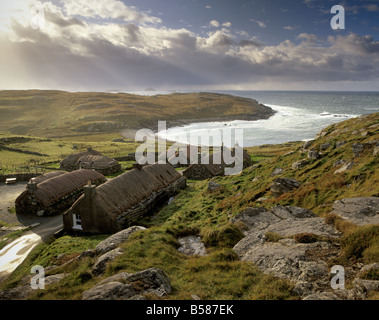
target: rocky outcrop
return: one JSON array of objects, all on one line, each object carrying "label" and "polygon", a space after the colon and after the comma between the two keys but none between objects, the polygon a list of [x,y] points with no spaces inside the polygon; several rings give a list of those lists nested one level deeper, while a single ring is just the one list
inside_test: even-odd
[{"label": "rocky outcrop", "polygon": [[[246,226],[245,237],[236,244],[233,249],[238,255],[242,261],[248,261],[253,263],[263,272],[272,274],[278,277],[290,280],[294,285],[294,292],[305,300],[355,300],[366,299],[368,292],[379,291],[379,281],[360,278],[371,270],[379,268],[379,264],[372,264],[363,267],[348,290],[332,290],[331,285],[331,274],[329,268],[328,261],[336,256],[340,251],[339,245],[334,240],[340,237],[341,233],[332,226],[325,223],[324,219],[319,217],[312,212],[303,208],[276,206],[269,210],[262,208],[249,208],[236,215],[230,222],[243,222]],[[367,198],[353,198],[336,201],[333,207],[333,213],[358,225],[379,223],[379,198],[371,197]],[[269,235],[276,234],[276,239]]]},{"label": "rocky outcrop", "polygon": [[321,156],[318,151],[317,151],[313,149],[311,149],[310,151],[309,149],[308,155],[308,159],[315,160],[319,159]]},{"label": "rocky outcrop", "polygon": [[276,178],[271,185],[271,192],[275,197],[279,197],[281,195],[285,193],[288,193],[300,187],[300,183],[297,181],[293,179],[285,178]]},{"label": "rocky outcrop", "polygon": [[293,163],[291,167],[292,167],[292,169],[296,170],[300,169],[304,167],[308,164],[308,161],[306,159],[302,159],[304,160],[297,161]]},{"label": "rocky outcrop", "polygon": [[123,253],[123,250],[120,248],[116,248],[106,253],[105,253],[98,258],[95,263],[91,270],[92,274],[96,276],[101,274],[104,273],[108,264]]},{"label": "rocky outcrop", "polygon": [[379,224],[379,197],[357,197],[355,198],[348,198],[335,201],[333,207],[333,211],[330,213],[340,216],[344,219],[349,221],[357,225],[374,224]]},{"label": "rocky outcrop", "polygon": [[[342,164],[344,165],[333,173],[336,174],[343,173],[349,170],[354,166],[354,162],[352,161],[349,162],[344,164]],[[341,162],[337,163],[339,164],[335,163],[338,166]]]},{"label": "rocky outcrop", "polygon": [[137,226],[132,226],[132,227],[125,229],[114,234],[101,242],[95,247],[94,252],[96,255],[100,255],[105,254],[105,253],[114,249],[122,243],[126,241],[127,241],[131,234],[141,230],[145,230],[146,228],[145,227]]},{"label": "rocky outcrop", "polygon": [[145,299],[143,295],[146,294],[152,294],[161,297],[170,293],[171,293],[172,289],[170,280],[166,273],[162,270],[157,268],[151,268],[135,273],[129,273],[123,272],[105,279],[90,289],[83,292],[82,297],[83,300],[136,300]]},{"label": "rocky outcrop", "polygon": [[222,188],[221,185],[213,181],[210,181],[208,184],[207,191],[212,192],[216,191]]}]

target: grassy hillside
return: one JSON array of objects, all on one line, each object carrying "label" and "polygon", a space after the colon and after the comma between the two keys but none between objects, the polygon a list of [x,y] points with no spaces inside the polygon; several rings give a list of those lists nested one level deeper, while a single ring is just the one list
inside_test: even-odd
[{"label": "grassy hillside", "polygon": [[[188,187],[179,194],[169,205],[159,212],[136,223],[148,227],[148,230],[135,233],[123,246],[125,252],[109,265],[105,274],[99,278],[93,277],[89,271],[94,262],[90,257],[67,265],[56,259],[57,255],[68,252],[70,257],[77,255],[84,249],[94,247],[104,236],[97,238],[77,237],[68,235],[36,249],[28,260],[21,265],[4,286],[14,286],[30,268],[34,263],[46,266],[63,264],[50,273],[70,272],[70,275],[59,283],[39,292],[33,294],[32,299],[80,299],[83,291],[88,289],[106,277],[122,271],[133,272],[152,267],[162,268],[170,277],[174,289],[167,299],[190,299],[193,293],[204,299],[299,299],[291,291],[292,285],[287,281],[264,274],[250,263],[241,261],[231,249],[243,236],[238,226],[230,223],[230,219],[247,207],[271,207],[277,204],[299,206],[309,209],[321,216],[327,217],[335,200],[347,197],[364,196],[379,196],[379,183],[378,156],[374,154],[374,149],[379,139],[379,113],[331,125],[322,131],[306,150],[302,147],[303,143],[297,142],[280,145],[249,148],[250,154],[257,163],[237,176],[221,177],[213,179],[223,187],[215,192],[207,191],[208,181],[188,181]],[[178,237],[186,235],[200,235],[211,253],[207,256],[186,256],[178,252]],[[350,225],[350,233],[347,232],[341,243],[346,258],[363,259],[352,253],[357,245],[357,239],[361,239],[367,232],[367,227],[359,228]],[[271,182],[278,177],[288,177],[298,180],[301,184],[300,188],[277,198],[273,197],[270,191]],[[363,258],[367,262],[376,260],[379,237],[358,244],[360,252],[366,252]],[[342,173],[335,173],[341,166],[341,160],[355,162],[350,169]],[[313,160],[306,158],[310,147],[320,152],[320,158]],[[292,168],[293,162],[307,159],[305,166],[297,170]],[[73,249],[72,244],[77,242],[86,243],[85,247]],[[276,167],[284,170],[280,175],[271,176]]]},{"label": "grassy hillside", "polygon": [[157,121],[162,120],[167,121],[169,126],[177,125],[198,120],[227,120],[234,119],[251,120],[270,117],[273,112],[270,108],[266,107],[251,99],[213,93],[175,93],[167,95],[144,96],[120,93],[74,92],[30,90],[26,91],[0,91],[0,125],[3,130],[16,134],[28,134],[40,137],[53,137],[60,138],[70,136],[79,136],[84,134],[113,133],[130,129],[151,128],[157,131]]}]

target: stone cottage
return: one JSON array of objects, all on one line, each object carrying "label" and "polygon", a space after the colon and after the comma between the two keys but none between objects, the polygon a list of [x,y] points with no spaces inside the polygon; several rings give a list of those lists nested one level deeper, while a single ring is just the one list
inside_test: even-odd
[{"label": "stone cottage", "polygon": [[216,176],[219,176],[224,174],[224,166],[220,164],[192,164],[192,165],[183,171],[183,176],[187,177],[188,179],[195,180],[204,180],[212,178]]},{"label": "stone cottage", "polygon": [[114,159],[112,159],[103,155],[99,152],[94,150],[91,148],[87,148],[87,151],[70,155],[64,159],[60,163],[60,169],[68,171],[72,171],[80,169],[91,169],[96,171],[104,175],[109,175],[121,171],[121,165]]},{"label": "stone cottage", "polygon": [[[221,149],[203,158],[200,164],[192,164],[190,167],[183,171],[183,175],[189,179],[196,180],[203,180],[212,178],[220,175],[224,175],[225,168],[229,166],[233,166],[232,162],[231,164],[224,160],[223,151],[225,147],[221,147]],[[230,152],[230,156],[234,158],[234,162],[238,162],[242,163],[242,170],[252,165],[251,157],[246,150],[241,148],[241,153],[235,153],[238,146],[227,150]],[[241,156],[238,155],[241,154]]]},{"label": "stone cottage", "polygon": [[186,178],[179,173],[169,164],[154,164],[145,166],[138,166],[134,169],[119,176],[98,187],[91,185],[87,185],[82,196],[63,215],[63,223],[65,231],[80,231],[88,233],[115,233],[128,227],[135,220],[153,211],[161,204],[177,193],[180,189],[186,187]]},{"label": "stone cottage", "polygon": [[93,170],[87,170],[83,169],[65,173],[50,178],[38,183],[38,178],[32,180],[27,184],[27,188],[17,198],[15,202],[16,214],[35,214],[39,216],[56,214],[66,210],[74,203],[83,192],[83,188],[90,180],[93,184],[98,185],[106,181],[103,175]]}]

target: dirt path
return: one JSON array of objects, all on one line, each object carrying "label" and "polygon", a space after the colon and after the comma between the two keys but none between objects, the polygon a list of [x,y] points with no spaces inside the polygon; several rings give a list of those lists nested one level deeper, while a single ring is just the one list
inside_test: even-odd
[{"label": "dirt path", "polygon": [[[55,232],[62,228],[62,218],[60,215],[51,217],[43,217],[19,215],[9,212],[7,209],[14,206],[14,202],[18,195],[25,189],[26,183],[18,183],[14,185],[10,185],[0,184],[0,221],[2,221],[13,226],[29,226],[36,223],[40,224],[31,230],[24,233],[23,235],[7,245],[0,251],[0,282],[12,272],[16,269],[19,264],[23,261],[34,247],[38,244],[52,236]],[[0,232],[0,236],[6,235],[6,232]]]}]

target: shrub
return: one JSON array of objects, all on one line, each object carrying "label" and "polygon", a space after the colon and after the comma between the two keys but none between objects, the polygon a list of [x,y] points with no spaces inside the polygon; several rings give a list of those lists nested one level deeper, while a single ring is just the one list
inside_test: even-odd
[{"label": "shrub", "polygon": [[203,229],[201,234],[204,242],[207,247],[232,247],[244,237],[243,232],[235,225],[230,223],[226,225],[216,229],[210,228]]},{"label": "shrub", "polygon": [[316,242],[320,240],[320,237],[317,235],[310,233],[300,233],[294,235],[294,240],[299,243],[312,243]]},{"label": "shrub", "polygon": [[228,262],[240,260],[237,254],[233,250],[229,248],[225,248],[215,252],[210,255],[210,260],[213,262]]},{"label": "shrub", "polygon": [[280,235],[272,232],[266,232],[265,235],[265,240],[269,242],[278,242],[280,240],[284,238]]},{"label": "shrub", "polygon": [[[379,225],[369,225],[367,226],[359,227],[343,236],[341,240],[341,246],[343,250],[344,254],[346,258],[353,258],[358,259],[363,257],[363,253],[365,252],[366,257],[369,257],[369,254],[373,245],[377,246],[378,241],[379,237]],[[364,250],[369,249],[366,251]]]}]

